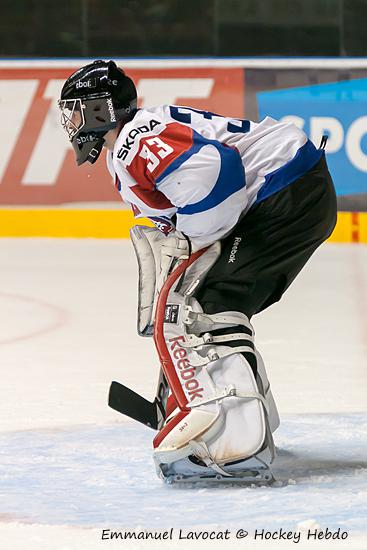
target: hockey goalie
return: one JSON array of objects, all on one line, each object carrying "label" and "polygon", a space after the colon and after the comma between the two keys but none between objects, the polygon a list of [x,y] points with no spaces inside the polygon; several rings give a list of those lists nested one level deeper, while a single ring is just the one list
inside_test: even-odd
[{"label": "hockey goalie", "polygon": [[278,414],[262,359],[256,346],[252,317],[279,300],[318,246],[332,233],[336,219],[335,192],[325,159],[324,144],[317,148],[300,129],[288,122],[267,117],[259,122],[231,118],[185,106],[167,105],[138,109],[135,83],[112,61],[96,61],[78,70],[65,81],[59,102],[62,122],[74,149],[78,165],[97,160],[104,146],[107,150],[108,168],[124,201],[130,204],[135,216],[150,219],[155,226],[134,226],[131,235],[139,266],[138,333],[154,339],[161,367],[156,399],[151,403],[116,381],[111,385],[110,406],[156,429],[153,454],[159,475],[167,481],[226,480],[271,481],[271,464],[275,457],[273,434],[279,424]]}]

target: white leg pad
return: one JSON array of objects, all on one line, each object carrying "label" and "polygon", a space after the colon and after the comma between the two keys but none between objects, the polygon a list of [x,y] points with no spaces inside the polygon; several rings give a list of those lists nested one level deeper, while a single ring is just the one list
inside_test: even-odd
[{"label": "white leg pad", "polygon": [[[178,456],[193,454],[190,447],[192,441],[204,443],[213,462],[220,465],[230,462],[245,459],[254,455],[263,447],[266,435],[265,408],[262,401],[256,397],[260,393],[251,368],[243,355],[236,353],[212,362],[205,368],[212,381],[215,389],[209,399],[231,387],[236,389],[237,396],[229,396],[202,405],[198,404],[176,425],[171,430],[155,450],[156,457],[162,453],[161,458],[169,462],[177,460]],[[204,396],[203,403],[208,396]],[[238,396],[251,396],[245,398]]]},{"label": "white leg pad", "polygon": [[[271,433],[279,426],[279,418],[261,357],[254,348],[254,331],[247,317],[243,313],[231,311],[210,315],[203,312],[201,306],[191,294],[217,256],[217,250],[211,249],[189,262],[187,266],[180,266],[170,277],[161,291],[158,303],[155,336],[155,341],[160,360],[178,407],[178,413],[169,418],[154,440],[154,459],[164,478],[168,479],[172,473],[179,472],[179,466],[183,464],[187,472],[196,468],[216,472],[221,476],[231,476],[243,470],[258,469],[263,470],[274,457],[275,451]],[[258,373],[256,379],[247,358],[249,354],[255,354],[258,365]],[[186,269],[184,278],[179,280],[181,267]]]},{"label": "white leg pad", "polygon": [[[234,461],[253,455],[261,448],[264,442],[266,429],[263,403],[257,399],[247,400],[235,396],[224,399],[219,407],[223,427],[215,437],[203,437],[208,447],[210,453],[215,462],[222,463]],[[244,357],[240,354],[234,354],[214,362],[207,367],[215,384],[219,387],[234,385],[238,394],[258,394],[258,388],[251,368]]]}]

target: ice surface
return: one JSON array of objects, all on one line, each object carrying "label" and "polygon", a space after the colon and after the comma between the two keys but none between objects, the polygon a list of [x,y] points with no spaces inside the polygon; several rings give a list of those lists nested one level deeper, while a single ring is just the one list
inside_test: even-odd
[{"label": "ice surface", "polygon": [[244,522],[246,526],[259,526],[269,529],[283,528],[292,529],[299,522],[311,517],[321,526],[336,529],[341,526],[355,533],[362,533],[366,527],[367,507],[367,418],[361,414],[336,415],[330,414],[286,415],[276,439],[279,446],[279,455],[273,469],[277,483],[272,487],[251,488],[238,484],[231,487],[201,483],[196,486],[167,486],[156,478],[151,456],[152,430],[130,423],[94,427],[82,426],[61,430],[22,431],[4,434],[0,439],[0,477],[2,481],[0,500],[0,509],[19,521],[53,525],[62,524],[99,527],[106,526],[160,528],[187,528],[205,525],[222,525],[234,528]]},{"label": "ice surface", "polygon": [[[311,524],[346,529],[354,538],[340,548],[367,548],[367,398],[367,246],[327,245],[318,251],[280,303],[254,318],[258,348],[262,351],[283,421],[275,440],[281,452],[275,473],[280,483],[272,488],[218,487],[175,488],[165,486],[156,478],[151,457],[151,440],[154,432],[126,420],[106,406],[109,382],[115,378],[151,398],[156,388],[157,362],[151,340],[138,338],[135,328],[136,288],[136,266],[130,244],[124,241],[8,239],[0,240],[0,365],[2,376],[0,402],[0,550],[37,549],[60,550],[106,548],[159,548],[152,542],[119,543],[100,541],[101,528],[226,528],[290,528]],[[169,547],[160,542],[160,548],[189,548],[188,542],[171,542]],[[216,543],[199,543],[199,548],[217,548]],[[284,547],[267,541],[265,548]]]}]

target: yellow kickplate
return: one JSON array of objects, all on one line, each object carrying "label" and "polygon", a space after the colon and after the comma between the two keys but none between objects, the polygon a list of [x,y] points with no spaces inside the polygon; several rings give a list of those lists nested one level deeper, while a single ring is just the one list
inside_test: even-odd
[{"label": "yellow kickplate", "polygon": [[329,239],[329,242],[346,243],[367,243],[367,213],[351,212],[338,212],[338,221],[333,233]]},{"label": "yellow kickplate", "polygon": [[147,220],[142,218],[137,220],[129,210],[97,210],[51,209],[0,209],[0,236],[5,237],[58,237],[81,238],[85,237],[100,238],[129,238],[129,228],[136,224],[153,225]]},{"label": "yellow kickplate", "polygon": [[[122,209],[100,210],[76,209],[42,209],[8,208],[0,210],[0,237],[57,237],[80,238],[86,237],[93,238],[129,238],[129,228],[136,224],[153,225],[147,219],[135,219],[131,211]],[[337,225],[328,242],[348,243],[352,242],[359,243],[367,243],[367,213],[349,212],[339,212]]]}]

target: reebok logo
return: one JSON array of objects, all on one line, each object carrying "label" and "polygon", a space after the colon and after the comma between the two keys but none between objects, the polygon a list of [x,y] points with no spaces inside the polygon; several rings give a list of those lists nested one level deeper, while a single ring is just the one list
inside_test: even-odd
[{"label": "reebok logo", "polygon": [[239,246],[240,241],[241,243],[242,238],[240,237],[235,237],[235,239],[231,251],[228,262],[226,263],[234,263],[236,259],[236,254],[238,250]]},{"label": "reebok logo", "polygon": [[203,398],[202,392],[204,391],[195,377],[196,375],[196,367],[191,366],[187,357],[187,352],[185,348],[181,347],[180,342],[185,342],[185,338],[180,336],[169,339],[171,354],[175,364],[176,372],[178,371],[181,378],[181,383],[186,389],[190,397],[190,402],[197,398]]},{"label": "reebok logo", "polygon": [[107,106],[110,116],[110,121],[112,122],[116,122],[116,118],[114,109],[112,100],[113,99],[109,98],[107,100]]}]

